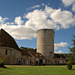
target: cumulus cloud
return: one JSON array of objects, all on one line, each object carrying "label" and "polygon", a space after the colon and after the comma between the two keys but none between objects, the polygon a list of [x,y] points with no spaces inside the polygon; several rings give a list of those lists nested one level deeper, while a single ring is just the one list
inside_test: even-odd
[{"label": "cumulus cloud", "polygon": [[54,12],[55,12],[56,9],[50,8],[52,7],[45,6],[44,12],[48,15],[47,16],[51,17],[50,16],[50,14]]},{"label": "cumulus cloud", "polygon": [[53,53],[60,54],[64,54],[64,52],[62,51],[57,51],[59,52],[55,52]]},{"label": "cumulus cloud", "polygon": [[57,10],[50,7],[46,6],[44,10],[35,10],[31,12],[30,12],[24,17],[28,19],[28,20],[25,24],[27,28],[32,28],[36,30],[37,29],[47,28],[51,28],[54,29],[54,28],[58,30],[61,28],[59,27],[64,28],[65,28],[65,29],[70,27],[71,26],[75,26],[75,17],[71,12],[66,10],[62,11],[60,10],[62,9],[57,9]]},{"label": "cumulus cloud", "polygon": [[75,11],[75,2],[72,6],[72,11]]},{"label": "cumulus cloud", "polygon": [[15,23],[19,25],[22,25],[24,21],[22,21],[20,16],[15,18]]},{"label": "cumulus cloud", "polygon": [[[22,21],[20,16],[15,18],[15,21],[14,22],[5,22],[8,18],[2,18],[2,17],[0,17],[0,28],[2,28],[7,31],[11,36],[13,36],[14,38],[16,38],[16,39],[31,39],[36,37],[36,33],[35,33],[36,31],[33,30],[33,29],[27,28],[25,27],[25,25],[22,25],[24,21]],[[16,23],[17,25],[14,24]],[[14,22],[16,22],[14,23]]]},{"label": "cumulus cloud", "polygon": [[69,6],[73,4],[75,1],[75,0],[62,0],[62,1],[65,6]]},{"label": "cumulus cloud", "polygon": [[33,11],[28,13],[24,16],[26,20],[24,21],[21,16],[15,17],[15,18],[14,22],[7,22],[8,18],[2,18],[0,15],[0,28],[3,28],[4,29],[14,37],[14,38],[19,39],[29,39],[37,37],[36,36],[36,32],[37,30],[46,28],[50,29],[54,29],[58,30],[62,28],[66,28],[64,29],[71,27],[71,26],[75,26],[75,17],[71,12],[66,10],[62,11],[60,10],[62,9],[54,9],[50,7],[49,8],[46,4],[45,7],[45,8],[41,10],[42,9],[38,9],[34,10]]},{"label": "cumulus cloud", "polygon": [[[53,12],[53,9],[52,8],[47,8],[47,5],[46,8],[44,10],[34,10],[33,12],[30,12],[24,17],[27,18],[29,20],[25,24],[27,28],[33,28],[33,29],[38,30],[38,29],[43,29],[43,28],[50,28],[50,29],[54,29],[54,28],[56,29],[59,30],[60,27],[56,23],[51,20],[50,20],[50,16],[49,15],[50,15],[50,13],[52,13]],[[51,10],[51,11],[50,10]],[[50,11],[50,12],[49,11]],[[49,18],[49,19],[48,19]]]},{"label": "cumulus cloud", "polygon": [[3,23],[7,20],[9,19],[7,17],[3,18],[0,16],[0,23]]},{"label": "cumulus cloud", "polygon": [[71,5],[72,5],[72,11],[75,11],[75,0],[62,0],[63,4],[67,7]]},{"label": "cumulus cloud", "polygon": [[69,46],[68,45],[68,43],[64,42],[59,42],[61,43],[56,43],[54,44],[54,48],[55,50],[61,47]]},{"label": "cumulus cloud", "polygon": [[29,39],[37,37],[36,36],[36,35],[35,31],[29,28],[24,27],[26,26],[21,26],[11,25],[2,24],[4,25],[0,26],[0,28],[2,28],[8,32],[10,34],[12,34],[10,35],[17,39]]},{"label": "cumulus cloud", "polygon": [[55,22],[59,24],[61,24],[61,28],[69,28],[72,24],[73,26],[75,22],[75,18],[71,12],[66,10],[65,11],[61,11],[61,9],[59,9],[57,10],[50,15],[50,16],[53,20]]}]

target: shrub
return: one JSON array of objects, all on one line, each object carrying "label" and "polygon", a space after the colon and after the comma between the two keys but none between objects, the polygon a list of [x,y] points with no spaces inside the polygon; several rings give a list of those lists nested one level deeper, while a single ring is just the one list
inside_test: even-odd
[{"label": "shrub", "polygon": [[0,59],[0,67],[6,68],[4,65],[3,60],[4,62],[4,59]]},{"label": "shrub", "polygon": [[4,59],[1,59],[0,57],[0,64],[3,63]]},{"label": "shrub", "polygon": [[67,67],[70,71],[72,69],[72,65],[71,61],[68,61],[67,63]]}]

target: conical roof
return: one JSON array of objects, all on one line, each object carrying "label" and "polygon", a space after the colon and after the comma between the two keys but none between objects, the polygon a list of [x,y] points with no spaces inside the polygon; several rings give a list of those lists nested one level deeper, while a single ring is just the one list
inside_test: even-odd
[{"label": "conical roof", "polygon": [[13,37],[6,32],[5,30],[1,29],[0,30],[0,46],[13,48],[19,50],[19,48]]}]

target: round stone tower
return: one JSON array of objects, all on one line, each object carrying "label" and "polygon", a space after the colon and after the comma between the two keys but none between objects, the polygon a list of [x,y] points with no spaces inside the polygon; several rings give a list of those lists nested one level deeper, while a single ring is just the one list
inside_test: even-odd
[{"label": "round stone tower", "polygon": [[54,54],[54,30],[52,29],[41,29],[37,31],[37,52],[41,53],[45,58],[51,61],[52,61]]}]

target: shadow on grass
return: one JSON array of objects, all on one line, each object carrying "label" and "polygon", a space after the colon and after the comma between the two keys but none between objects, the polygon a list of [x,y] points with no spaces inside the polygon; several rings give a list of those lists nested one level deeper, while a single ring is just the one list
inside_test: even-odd
[{"label": "shadow on grass", "polygon": [[[75,69],[71,69],[70,71],[75,70]],[[64,70],[68,70],[70,69],[66,69]]]},{"label": "shadow on grass", "polygon": [[0,68],[4,69],[8,69],[13,70],[13,68],[7,67],[0,67]]},{"label": "shadow on grass", "polygon": [[75,69],[71,69],[71,70],[75,70]]}]

